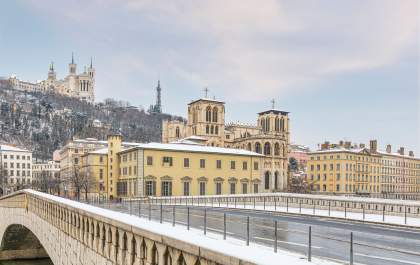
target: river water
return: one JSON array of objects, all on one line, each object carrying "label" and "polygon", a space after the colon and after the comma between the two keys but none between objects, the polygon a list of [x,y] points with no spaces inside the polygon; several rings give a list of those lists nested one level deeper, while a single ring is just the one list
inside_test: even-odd
[{"label": "river water", "polygon": [[39,259],[35,260],[30,260],[12,261],[0,261],[0,265],[53,265],[53,264],[50,259]]}]

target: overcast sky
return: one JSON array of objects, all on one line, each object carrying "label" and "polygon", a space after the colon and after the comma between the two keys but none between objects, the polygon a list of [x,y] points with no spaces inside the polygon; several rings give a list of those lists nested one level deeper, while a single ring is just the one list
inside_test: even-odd
[{"label": "overcast sky", "polygon": [[256,113],[271,108],[270,100],[274,98],[278,109],[290,111],[291,141],[315,147],[324,140],[337,141],[341,139],[367,143],[369,139],[378,139],[381,149],[388,143],[395,147],[404,146],[420,155],[419,60],[419,5],[417,0],[351,0],[346,1],[314,0],[264,1],[232,0],[175,1],[151,0],[77,0],[71,1],[43,0],[1,1],[0,30],[0,77],[15,73],[21,79],[33,81],[46,78],[49,62],[54,61],[60,79],[67,74],[72,51],[80,71],[93,59],[97,74],[96,85],[97,101],[108,97],[129,101],[134,105],[147,106],[155,101],[155,87],[159,76],[161,81],[163,108],[165,112],[186,117],[186,103],[203,95],[203,88],[208,86],[210,95],[226,102],[226,120],[256,123]]}]

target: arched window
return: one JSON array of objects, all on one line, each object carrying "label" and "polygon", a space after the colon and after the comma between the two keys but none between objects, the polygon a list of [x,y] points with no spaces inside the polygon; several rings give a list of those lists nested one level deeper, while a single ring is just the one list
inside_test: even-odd
[{"label": "arched window", "polygon": [[271,146],[269,142],[266,142],[264,145],[264,155],[270,155],[271,153]]},{"label": "arched window", "polygon": [[215,126],[215,134],[218,135],[218,126]]},{"label": "arched window", "polygon": [[266,131],[270,131],[270,118],[266,118],[265,123],[265,127]]},{"label": "arched window", "polygon": [[265,130],[265,120],[263,117],[261,120],[261,125],[263,133]]},{"label": "arched window", "polygon": [[261,145],[258,141],[256,144],[255,142],[255,151],[256,153],[260,153],[261,155]]},{"label": "arched window", "polygon": [[193,116],[192,114],[193,118],[193,123],[196,123],[197,121],[197,115],[198,117],[197,112],[196,110],[193,110]]},{"label": "arched window", "polygon": [[280,144],[279,143],[275,143],[274,150],[274,155],[279,156],[280,154]]},{"label": "arched window", "polygon": [[211,122],[211,108],[209,105],[206,109],[206,122]]},{"label": "arched window", "polygon": [[278,117],[276,117],[275,120],[275,131],[278,132],[280,131],[280,121]]},{"label": "arched window", "polygon": [[269,189],[270,187],[270,173],[271,172],[267,171],[265,173],[264,181],[265,189]]},{"label": "arched window", "polygon": [[284,121],[283,116],[280,121],[280,131],[283,132],[284,132],[284,126],[285,128],[284,124]]},{"label": "arched window", "polygon": [[213,110],[213,115],[212,120],[213,122],[217,122],[218,118],[218,111],[217,107],[214,107]]},{"label": "arched window", "polygon": [[180,136],[180,132],[179,127],[176,127],[176,138],[179,138]]},{"label": "arched window", "polygon": [[278,190],[278,182],[279,172],[277,171],[275,172],[274,185],[274,189],[277,190]]},{"label": "arched window", "polygon": [[206,128],[206,134],[209,134],[209,125],[207,125]]},{"label": "arched window", "polygon": [[214,134],[214,127],[212,124],[210,128],[211,129],[210,132],[212,134]]},{"label": "arched window", "polygon": [[248,143],[248,145],[247,149],[250,151],[252,151],[252,147],[251,143]]},{"label": "arched window", "polygon": [[282,144],[283,157],[286,157],[287,153],[287,149],[286,149],[284,144]]}]

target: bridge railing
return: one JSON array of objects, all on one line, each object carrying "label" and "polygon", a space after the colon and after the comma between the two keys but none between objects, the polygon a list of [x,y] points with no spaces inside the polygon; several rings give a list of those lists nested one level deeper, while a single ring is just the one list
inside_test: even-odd
[{"label": "bridge railing", "polygon": [[280,212],[285,212],[307,214],[315,214],[339,217],[351,218],[356,213],[360,218],[359,219],[365,220],[367,215],[376,216],[376,221],[385,221],[388,216],[398,216],[403,218],[404,224],[407,224],[407,217],[420,217],[420,202],[416,201],[382,199],[329,196],[283,193],[272,193],[268,194],[252,194],[230,195],[198,196],[183,196],[151,197],[147,198],[154,204],[161,204],[199,206],[221,207],[251,209]]},{"label": "bridge railing", "polygon": [[[183,226],[185,230],[201,230],[203,234],[212,234],[211,237],[218,237],[224,240],[238,240],[245,245],[256,244],[271,247],[274,252],[285,248],[306,255],[307,259],[311,260],[313,256],[337,259],[341,262],[349,264],[360,257],[354,257],[353,248],[368,248],[372,251],[383,252],[387,255],[401,255],[409,259],[420,259],[420,254],[410,248],[393,248],[391,238],[383,237],[383,241],[377,241],[372,244],[366,242],[365,238],[372,238],[376,236],[376,232],[350,231],[344,233],[339,228],[314,226],[305,224],[297,225],[294,218],[287,220],[268,215],[256,215],[251,212],[247,211],[240,214],[226,210],[222,204],[227,202],[234,207],[234,200],[229,196],[224,196],[218,200],[211,198],[190,198],[180,202],[179,197],[157,198],[146,200],[101,201],[91,202],[97,206],[137,216],[152,221],[163,223],[169,223],[173,226]],[[339,249],[320,247],[321,241],[322,245],[333,246],[344,246]],[[236,208],[240,206],[237,199]],[[355,234],[356,240],[352,239]],[[217,202],[220,202],[220,209]],[[269,204],[267,199],[267,208]]]}]

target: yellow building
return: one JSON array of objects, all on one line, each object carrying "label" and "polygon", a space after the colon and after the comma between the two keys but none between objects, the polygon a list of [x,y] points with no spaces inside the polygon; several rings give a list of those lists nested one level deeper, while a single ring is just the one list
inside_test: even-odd
[{"label": "yellow building", "polygon": [[217,100],[205,97],[194,101],[188,104],[188,117],[187,121],[171,120],[172,121],[164,120],[162,126],[162,143],[169,143],[178,142],[184,139],[196,141],[200,141],[207,146],[223,147],[241,149],[255,152],[264,155],[262,166],[264,178],[263,179],[263,187],[265,192],[287,191],[288,156],[289,144],[290,140],[289,129],[289,121],[288,112],[278,110],[274,108],[274,101],[271,109],[258,113],[257,121],[256,125],[252,125],[236,123],[229,123],[225,125],[225,103]]},{"label": "yellow building", "polygon": [[321,150],[308,153],[309,157],[307,168],[307,182],[311,191],[326,193],[355,194],[380,194],[381,190],[380,180],[381,178],[381,155],[377,154],[376,149],[376,141],[372,141],[369,149],[362,144],[358,146],[353,145],[349,142],[340,141],[340,144],[330,144],[328,141],[321,145]]},{"label": "yellow building", "polygon": [[359,146],[351,145],[351,143],[342,141],[338,144],[330,144],[328,141],[321,145],[321,149],[317,151],[309,153],[310,158],[307,164],[307,182],[311,190],[320,192],[335,193],[364,194],[374,197],[378,197],[402,199],[420,199],[420,159],[415,157],[412,151],[405,154],[403,146],[396,153],[392,152],[390,144],[386,146],[386,151],[378,150],[377,144],[377,140],[371,140],[368,149],[362,143]]},{"label": "yellow building", "polygon": [[111,198],[122,197],[204,195],[229,194],[240,194],[264,192],[261,187],[263,172],[262,165],[264,156],[251,151],[238,149],[206,146],[194,142],[174,143],[167,144],[157,143],[138,144],[131,147],[122,146],[122,136],[116,134],[108,136],[108,148],[88,153],[83,156],[83,169],[85,173],[92,174],[99,184],[92,192],[105,194]]}]

